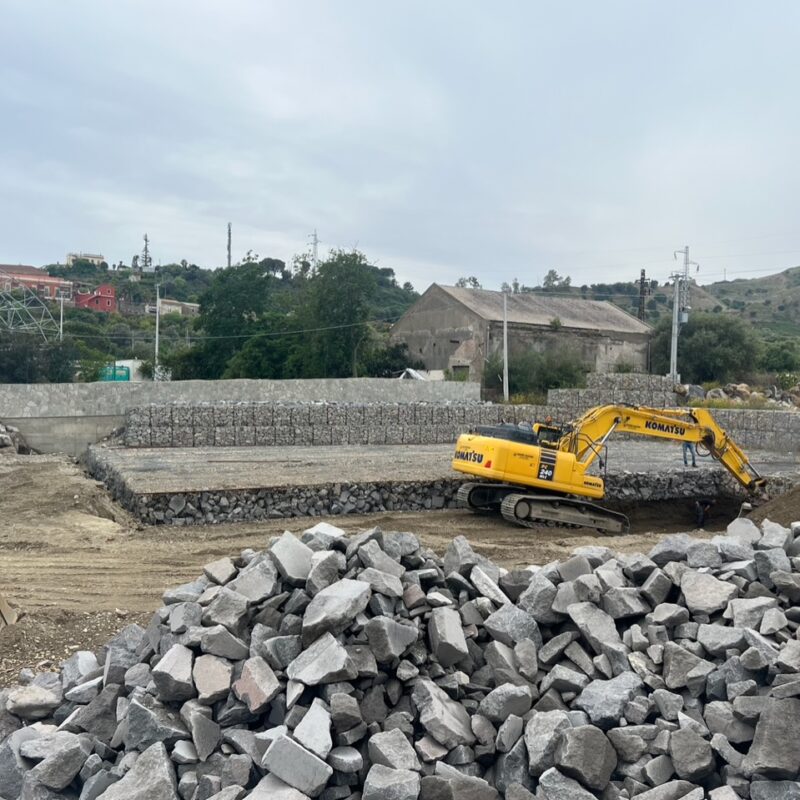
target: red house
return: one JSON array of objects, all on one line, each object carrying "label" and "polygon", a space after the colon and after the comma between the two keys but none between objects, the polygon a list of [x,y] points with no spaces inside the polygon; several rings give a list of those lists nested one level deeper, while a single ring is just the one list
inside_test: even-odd
[{"label": "red house", "polygon": [[71,297],[73,288],[72,282],[62,278],[49,276],[46,271],[32,266],[20,265],[8,265],[0,264],[0,289],[12,289],[20,285],[26,287],[44,299],[55,300],[61,295],[67,298]]},{"label": "red house", "polygon": [[107,313],[117,312],[117,301],[115,288],[109,284],[102,284],[90,292],[77,292],[74,296],[75,308],[86,308]]}]

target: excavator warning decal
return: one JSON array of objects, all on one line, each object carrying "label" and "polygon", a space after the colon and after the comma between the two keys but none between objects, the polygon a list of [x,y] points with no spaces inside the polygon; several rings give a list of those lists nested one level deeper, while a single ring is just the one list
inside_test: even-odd
[{"label": "excavator warning decal", "polygon": [[548,452],[543,450],[541,454],[537,477],[540,480],[549,481],[553,481],[554,477],[556,460],[556,454],[553,452]]}]

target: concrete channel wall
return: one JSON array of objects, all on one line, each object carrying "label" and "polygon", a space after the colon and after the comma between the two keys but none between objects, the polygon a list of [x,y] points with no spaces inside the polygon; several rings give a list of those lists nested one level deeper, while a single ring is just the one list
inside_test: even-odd
[{"label": "concrete channel wall", "polygon": [[293,403],[328,401],[358,403],[390,402],[467,403],[480,401],[480,387],[475,383],[452,382],[435,382],[370,378],[351,379],[175,381],[169,382],[59,384],[0,384],[0,419],[17,427],[32,447],[43,452],[66,452],[76,456],[123,424],[128,408],[155,403],[217,403],[230,400]]}]

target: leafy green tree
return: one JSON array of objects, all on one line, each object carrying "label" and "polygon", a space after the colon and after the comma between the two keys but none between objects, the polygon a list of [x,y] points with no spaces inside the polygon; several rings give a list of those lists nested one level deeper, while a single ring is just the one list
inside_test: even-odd
[{"label": "leafy green tree", "polygon": [[784,339],[778,341],[770,342],[766,346],[763,362],[763,367],[768,370],[777,372],[794,371],[800,368],[800,350],[795,340],[791,340]]},{"label": "leafy green tree", "polygon": [[374,271],[369,265],[365,256],[360,251],[331,251],[328,258],[318,266],[317,270],[307,282],[301,302],[300,318],[307,333],[299,341],[291,361],[303,377],[345,377],[357,374],[358,348],[368,338],[369,330],[367,323],[376,286]]},{"label": "leafy green tree", "polygon": [[[509,390],[511,394],[541,394],[552,388],[570,388],[584,385],[587,368],[578,352],[566,346],[550,348],[542,353],[532,351],[512,352],[509,358]],[[484,376],[484,383],[487,389],[502,389],[502,359],[498,356],[493,356],[487,360]]]},{"label": "leafy green tree", "polygon": [[228,362],[222,378],[253,378],[276,379],[297,377],[291,373],[291,357],[301,335],[295,334],[287,329],[287,318],[281,314],[273,312],[261,317],[261,331],[246,341],[244,345]]},{"label": "leafy green tree", "polygon": [[[719,314],[697,313],[691,315],[688,323],[681,329],[678,347],[679,370],[684,381],[699,383],[710,381],[726,382],[752,371],[760,362],[762,344],[754,329],[737,317]],[[653,372],[667,374],[669,367],[671,320],[666,318],[657,325],[651,347]]]},{"label": "leafy green tree", "polygon": [[367,377],[394,378],[407,368],[425,370],[425,364],[409,355],[406,343],[393,343],[384,342],[371,348],[361,362],[359,366],[359,375]]},{"label": "leafy green tree", "polygon": [[273,259],[264,259],[257,262],[250,262],[216,271],[208,289],[200,298],[200,314],[194,326],[202,332],[203,342],[190,354],[185,351],[176,357],[173,367],[176,376],[212,379],[222,377],[229,361],[253,335],[262,332],[264,314],[282,309],[286,312],[291,288],[291,275],[286,272],[284,262]]},{"label": "leafy green tree", "polygon": [[79,354],[75,343],[69,339],[54,343],[47,343],[32,334],[3,332],[0,336],[0,383],[57,383],[72,382]]}]

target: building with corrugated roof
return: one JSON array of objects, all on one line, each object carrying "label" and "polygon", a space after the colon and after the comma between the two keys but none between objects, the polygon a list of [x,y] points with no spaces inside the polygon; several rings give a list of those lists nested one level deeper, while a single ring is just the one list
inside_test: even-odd
[{"label": "building with corrugated roof", "polygon": [[[510,354],[533,350],[543,353],[549,349],[569,349],[577,353],[591,371],[608,372],[621,368],[647,372],[652,329],[648,325],[609,302],[539,293],[519,293],[507,295],[508,338]],[[481,380],[487,358],[503,352],[503,292],[446,286],[433,283],[392,327],[392,341],[406,344],[412,357],[423,362],[428,370],[449,370],[454,374],[466,374],[470,380]]]}]

